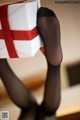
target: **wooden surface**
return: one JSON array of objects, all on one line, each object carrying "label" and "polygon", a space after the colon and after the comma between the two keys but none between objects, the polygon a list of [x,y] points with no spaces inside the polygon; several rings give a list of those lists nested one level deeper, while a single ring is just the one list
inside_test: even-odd
[{"label": "wooden surface", "polygon": [[71,87],[62,91],[61,97],[62,97],[60,106],[57,112],[57,116],[59,117],[71,114],[80,112],[80,84],[77,85],[72,87]]},{"label": "wooden surface", "polygon": [[80,112],[75,112],[77,113],[74,113],[67,115],[62,116],[57,118],[57,120],[80,120]]}]

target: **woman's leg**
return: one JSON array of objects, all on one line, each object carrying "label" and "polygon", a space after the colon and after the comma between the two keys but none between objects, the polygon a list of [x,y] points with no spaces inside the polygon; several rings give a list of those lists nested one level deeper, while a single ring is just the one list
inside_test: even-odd
[{"label": "woman's leg", "polygon": [[60,28],[58,20],[56,16],[53,12],[53,11],[50,10],[46,8],[40,8],[38,11],[38,29],[44,43],[45,49],[45,56],[47,60],[48,66],[47,76],[45,85],[44,98],[44,99],[40,107],[40,109],[38,113],[39,119],[40,120],[41,120],[41,116],[47,120],[47,116],[49,116],[54,115],[48,119],[50,119],[50,118],[54,120],[56,119],[55,116],[56,111],[60,103],[60,66],[62,59],[62,53],[60,41]]},{"label": "woman's leg", "polygon": [[17,77],[12,70],[8,64],[7,60],[5,59],[0,59],[0,76],[5,87],[11,99],[16,105],[22,109],[29,109],[31,107],[37,106],[37,102],[36,101],[29,91],[29,89],[28,91],[25,87]]}]

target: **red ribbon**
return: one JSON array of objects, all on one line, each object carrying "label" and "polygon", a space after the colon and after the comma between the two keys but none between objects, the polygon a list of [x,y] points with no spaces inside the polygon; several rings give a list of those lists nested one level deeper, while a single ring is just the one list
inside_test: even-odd
[{"label": "red ribbon", "polygon": [[[10,30],[11,34],[13,38],[13,40],[25,40],[23,41],[27,40],[28,40],[28,41],[33,39],[34,38],[38,35],[38,31],[36,26],[35,28],[34,28],[31,30]],[[0,39],[4,39],[3,31],[1,29],[0,32]]]},{"label": "red ribbon", "polygon": [[0,39],[4,39],[5,41],[6,46],[10,57],[13,58],[17,58],[18,56],[16,52],[15,45],[14,47],[13,40],[31,40],[37,36],[38,34],[37,27],[33,28],[33,29],[28,31],[10,30],[10,28],[8,20],[8,5],[3,5],[5,6],[0,6],[0,18],[2,29],[1,31],[0,29]]},{"label": "red ribbon", "polygon": [[0,9],[0,17],[2,29],[3,34],[5,42],[9,55],[11,58],[14,57],[18,57],[18,56],[15,49],[13,42],[12,34],[11,33],[8,21],[8,7],[6,4],[5,6],[1,6]]}]

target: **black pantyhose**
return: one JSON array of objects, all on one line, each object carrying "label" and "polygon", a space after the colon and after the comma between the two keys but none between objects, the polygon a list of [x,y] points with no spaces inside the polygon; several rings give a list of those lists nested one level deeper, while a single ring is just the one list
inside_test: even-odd
[{"label": "black pantyhose", "polygon": [[21,82],[16,76],[13,72],[5,59],[1,59],[3,60],[0,60],[0,76],[5,87],[10,97],[14,103],[22,109],[26,109],[30,107],[30,106],[37,105],[37,104],[34,98],[31,94],[24,86]]},{"label": "black pantyhose", "polygon": [[18,106],[22,109],[21,116],[20,114],[19,120],[56,120],[55,114],[58,107],[60,103],[60,66],[62,58],[62,54],[60,42],[60,28],[58,20],[55,14],[50,10],[46,8],[41,7],[38,11],[37,21],[38,29],[44,43],[45,49],[45,56],[47,61],[48,67],[47,75],[46,80],[45,86],[44,97],[43,101],[41,105],[38,105],[35,99],[31,94],[23,85],[16,76],[11,69],[8,64],[6,60],[4,59],[0,60],[0,76],[7,91],[12,101]]},{"label": "black pantyhose", "polygon": [[60,27],[59,22],[56,16],[53,11],[52,11],[47,8],[40,8],[38,11],[38,20],[37,18],[39,32],[42,38],[45,48],[46,52],[45,53],[47,61],[51,64],[55,66],[57,65],[61,65],[60,64],[62,60],[62,54],[60,40]]}]

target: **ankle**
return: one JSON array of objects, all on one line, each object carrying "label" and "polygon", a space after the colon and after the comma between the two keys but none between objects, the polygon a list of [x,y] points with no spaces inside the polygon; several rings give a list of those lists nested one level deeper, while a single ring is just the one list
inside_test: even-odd
[{"label": "ankle", "polygon": [[45,55],[46,57],[47,63],[51,64],[53,66],[60,66],[63,59],[63,57],[62,52],[58,57],[56,54],[56,57],[52,55],[51,56]]},{"label": "ankle", "polygon": [[0,59],[0,75],[4,75],[6,71],[7,71],[9,66],[6,60],[7,59]]}]

